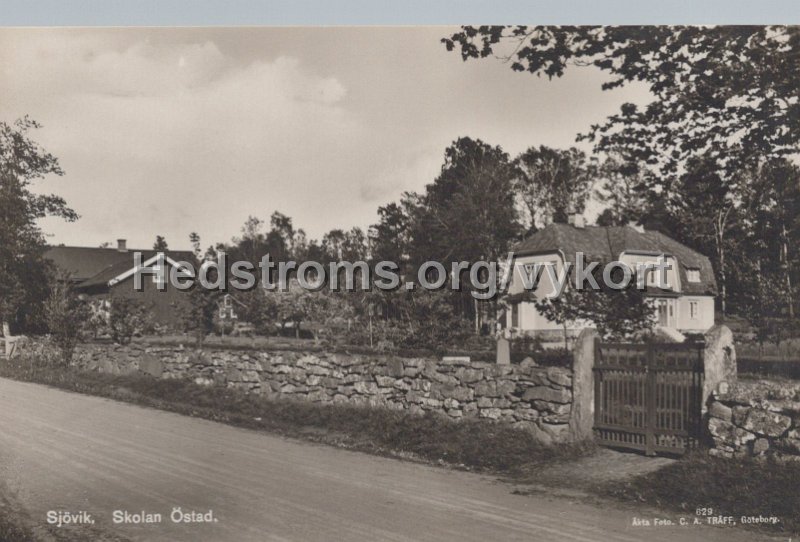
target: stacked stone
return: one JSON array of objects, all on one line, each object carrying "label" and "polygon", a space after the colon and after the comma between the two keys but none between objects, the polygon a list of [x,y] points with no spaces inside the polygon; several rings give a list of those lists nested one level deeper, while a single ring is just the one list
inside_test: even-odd
[{"label": "stacked stone", "polygon": [[[572,404],[571,373],[568,369],[537,367],[531,359],[519,366],[504,366],[461,359],[428,360],[424,359],[317,353],[280,352],[276,353],[260,353],[261,392],[279,398],[292,398],[312,401],[389,407],[419,414],[429,411],[440,412],[454,419],[477,417],[501,421],[536,432],[544,440],[561,440],[565,438]],[[228,385],[236,385],[240,372],[229,370]]]},{"label": "stacked stone", "polygon": [[716,391],[709,406],[709,431],[714,442],[714,447],[709,454],[727,457],[764,457],[768,455],[781,459],[800,461],[800,381],[740,381],[721,393]]},{"label": "stacked stone", "polygon": [[379,406],[416,413],[439,412],[456,420],[464,418],[483,418],[509,424],[535,433],[540,440],[548,442],[566,440],[572,407],[572,370],[564,368],[537,366],[531,357],[518,365],[502,365],[470,361],[466,358],[448,358],[437,360],[376,355],[294,351],[207,350],[199,352],[179,347],[150,346],[138,344],[123,346],[93,344],[81,346],[83,368],[116,374],[140,372],[157,378],[188,378],[199,384],[217,384],[278,399],[291,399],[327,403]]}]

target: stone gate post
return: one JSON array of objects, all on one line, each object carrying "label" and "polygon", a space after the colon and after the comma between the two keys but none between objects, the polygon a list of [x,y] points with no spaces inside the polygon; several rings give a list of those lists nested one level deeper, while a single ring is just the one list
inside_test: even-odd
[{"label": "stone gate post", "polygon": [[594,404],[594,378],[593,369],[595,361],[595,342],[600,339],[598,332],[593,328],[584,328],[576,340],[573,351],[573,402],[569,425],[569,435],[571,440],[575,441],[593,438]]},{"label": "stone gate post", "polygon": [[702,398],[702,414],[706,413],[709,396],[725,381],[729,386],[737,381],[737,375],[736,354],[731,330],[726,325],[715,325],[705,334],[704,365],[704,382]]},{"label": "stone gate post", "polygon": [[499,365],[508,365],[511,363],[510,356],[510,341],[505,337],[501,336],[497,338],[496,359],[496,363]]}]

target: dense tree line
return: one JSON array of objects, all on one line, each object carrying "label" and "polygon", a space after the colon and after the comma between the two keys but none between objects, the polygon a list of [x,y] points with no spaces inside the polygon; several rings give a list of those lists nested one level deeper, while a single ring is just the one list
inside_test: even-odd
[{"label": "dense tree line", "polygon": [[800,28],[777,26],[663,27],[629,27],[467,26],[441,40],[449,51],[457,51],[463,59],[501,58],[515,71],[556,79],[575,66],[592,66],[610,75],[602,90],[613,89],[634,81],[647,84],[653,100],[643,107],[625,102],[618,111],[577,138],[594,143],[595,155],[604,157],[598,197],[608,206],[598,221],[604,224],[622,224],[632,220],[663,231],[711,257],[720,288],[719,309],[723,317],[734,313],[748,317],[763,334],[772,318],[791,325],[797,311],[796,286],[798,279],[798,195],[800,180],[797,164],[800,146]]},{"label": "dense tree line", "polygon": [[[231,261],[246,260],[256,265],[265,253],[275,261],[395,261],[405,276],[413,276],[424,261],[502,260],[514,243],[550,223],[566,221],[570,212],[583,212],[592,198],[602,205],[598,225],[623,225],[634,222],[662,232],[711,257],[720,291],[717,308],[723,316],[744,315],[763,337],[790,329],[798,311],[800,211],[800,170],[797,165],[800,142],[800,29],[793,27],[481,27],[464,27],[442,41],[464,59],[505,58],[512,70],[553,79],[576,66],[591,66],[610,75],[602,89],[612,89],[635,81],[647,84],[653,101],[643,106],[621,104],[619,111],[576,137],[592,144],[592,152],[534,146],[516,156],[480,139],[460,137],[445,149],[440,173],[419,193],[409,192],[378,209],[378,222],[369,228],[335,229],[314,241],[286,215],[274,211],[267,221],[250,216],[238,237],[203,251],[195,237],[198,260],[224,249]],[[28,137],[36,122],[25,118],[14,124],[0,123],[0,273],[0,312],[5,328],[34,329],[46,326],[41,300],[47,298],[41,254],[45,241],[35,221],[50,214],[74,221],[76,216],[59,197],[35,195],[29,188],[32,181],[62,173],[57,160]],[[389,341],[397,327],[438,342],[493,329],[498,300],[475,301],[469,291],[364,292],[345,295],[292,292],[270,297],[258,292],[238,294],[241,310],[253,322],[314,325],[327,318],[351,327],[353,321],[369,322],[370,342],[376,329]],[[209,304],[217,299],[196,298],[198,319],[210,320]],[[166,240],[158,237],[155,247],[166,248]]]}]

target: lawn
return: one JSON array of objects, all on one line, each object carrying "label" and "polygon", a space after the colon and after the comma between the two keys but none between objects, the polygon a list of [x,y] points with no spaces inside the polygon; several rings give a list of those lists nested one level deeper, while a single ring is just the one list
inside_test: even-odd
[{"label": "lawn", "polygon": [[713,509],[712,515],[732,516],[738,524],[742,516],[778,517],[781,521],[774,525],[766,524],[762,526],[767,530],[797,535],[800,531],[800,463],[783,463],[747,459],[735,460],[711,457],[704,453],[698,452],[659,470],[626,481],[607,484],[594,489],[602,495],[611,496],[625,502],[641,503],[682,512],[693,517],[699,508]]}]

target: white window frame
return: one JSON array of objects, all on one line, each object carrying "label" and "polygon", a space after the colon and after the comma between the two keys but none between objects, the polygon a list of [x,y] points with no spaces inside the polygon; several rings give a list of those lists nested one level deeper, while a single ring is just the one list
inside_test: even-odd
[{"label": "white window frame", "polygon": [[686,274],[688,282],[697,283],[701,281],[700,276],[700,268],[687,268]]},{"label": "white window frame", "polygon": [[513,329],[517,329],[521,328],[521,303],[513,303],[511,307],[511,318],[510,327]]},{"label": "white window frame", "polygon": [[[648,267],[645,273],[645,286],[651,286],[665,290],[671,290],[673,289],[670,283],[670,279],[669,275],[670,269],[663,271],[659,269],[651,267]],[[646,262],[649,264],[653,264],[655,262]]]},{"label": "white window frame", "polygon": [[[541,262],[534,261],[523,264],[524,274],[528,278],[528,282],[534,287],[533,290],[539,289],[539,280],[546,272],[546,266],[552,266],[553,270],[557,270],[557,262],[553,261],[547,261]],[[538,272],[538,276],[536,276],[536,272]]]},{"label": "white window frame", "polygon": [[698,320],[700,313],[700,304],[698,300],[689,300],[689,315],[691,320]]},{"label": "white window frame", "polygon": [[159,276],[160,266],[156,265],[149,268],[154,272],[151,276],[151,279],[154,284],[159,284]]},{"label": "white window frame", "polygon": [[230,294],[225,294],[222,299],[222,301],[219,305],[219,317],[223,319],[239,319],[234,310],[232,299]]},{"label": "white window frame", "polygon": [[527,278],[528,277],[531,281],[534,277],[534,271],[536,268],[536,263],[534,262],[524,263],[524,270]]}]

